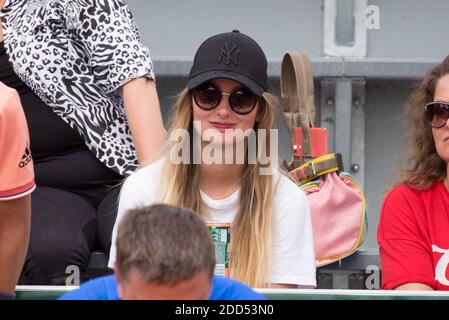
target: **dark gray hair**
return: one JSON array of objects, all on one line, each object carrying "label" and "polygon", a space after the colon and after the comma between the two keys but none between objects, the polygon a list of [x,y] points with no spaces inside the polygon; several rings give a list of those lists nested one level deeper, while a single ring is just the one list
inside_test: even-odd
[{"label": "dark gray hair", "polygon": [[117,251],[116,266],[118,274],[126,281],[126,276],[131,269],[138,271],[147,283],[152,282],[162,284],[174,284],[189,279],[203,271],[207,271],[212,278],[215,265],[215,255],[214,246],[208,228],[202,219],[192,211],[168,205],[158,204],[146,207],[130,210],[125,216],[119,225],[116,243]]}]

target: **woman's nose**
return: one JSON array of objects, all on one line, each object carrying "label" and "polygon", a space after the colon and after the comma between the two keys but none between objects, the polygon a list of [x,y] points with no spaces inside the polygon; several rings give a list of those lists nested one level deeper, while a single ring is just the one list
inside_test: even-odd
[{"label": "woman's nose", "polygon": [[218,106],[217,107],[217,113],[222,117],[227,116],[232,110],[229,104],[229,94],[228,94],[224,92],[222,94],[222,98]]}]

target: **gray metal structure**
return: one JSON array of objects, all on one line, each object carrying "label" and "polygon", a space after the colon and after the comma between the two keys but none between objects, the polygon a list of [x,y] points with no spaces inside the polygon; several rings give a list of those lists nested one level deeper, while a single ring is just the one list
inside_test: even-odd
[{"label": "gray metal structure", "polygon": [[[319,120],[318,124],[328,128],[330,137],[330,149],[342,153],[346,170],[355,175],[364,188],[367,199],[369,214],[369,230],[362,252],[359,256],[343,262],[342,266],[352,269],[362,269],[371,264],[378,264],[376,233],[381,202],[386,188],[393,183],[399,164],[404,129],[400,114],[402,106],[412,91],[414,83],[449,53],[447,42],[449,0],[236,0],[219,1],[213,0],[165,1],[127,0],[139,26],[143,41],[150,49],[156,70],[158,89],[165,119],[169,116],[174,95],[183,87],[196,49],[203,40],[214,34],[238,29],[256,39],[267,54],[269,62],[270,85],[275,93],[279,93],[280,62],[286,51],[306,51],[312,60]],[[280,152],[283,157],[289,157],[289,138],[282,119],[280,119]],[[346,287],[335,283],[332,287]]]}]

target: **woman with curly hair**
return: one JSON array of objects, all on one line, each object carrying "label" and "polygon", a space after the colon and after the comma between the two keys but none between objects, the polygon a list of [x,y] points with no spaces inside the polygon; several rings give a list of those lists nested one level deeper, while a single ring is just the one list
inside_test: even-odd
[{"label": "woman with curly hair", "polygon": [[431,70],[421,82],[405,107],[409,122],[410,134],[406,156],[411,166],[405,170],[399,182],[389,193],[385,199],[382,207],[378,233],[382,266],[382,285],[384,289],[417,290],[449,290],[448,268],[449,260],[449,193],[448,188],[449,130],[449,55],[443,62]]}]

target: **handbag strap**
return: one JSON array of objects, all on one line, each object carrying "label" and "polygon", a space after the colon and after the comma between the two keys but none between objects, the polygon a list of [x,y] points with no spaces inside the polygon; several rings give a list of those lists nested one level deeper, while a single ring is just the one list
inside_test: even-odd
[{"label": "handbag strap", "polygon": [[[332,172],[343,171],[343,168],[341,154],[337,153],[332,153],[319,157],[307,162],[300,166],[291,170],[290,173],[298,184],[302,184],[310,181],[318,177],[326,174]],[[295,165],[291,163],[291,167]]]},{"label": "handbag strap", "polygon": [[[303,136],[302,143],[303,153],[306,157],[311,154],[310,143],[310,128],[314,127],[316,111],[314,96],[314,87],[312,69],[309,57],[306,53],[300,52],[289,52],[284,55],[281,66],[281,75],[280,79],[281,93],[281,97],[287,126],[294,137],[293,131],[294,127],[301,127]],[[293,141],[294,149],[297,143]]]}]

